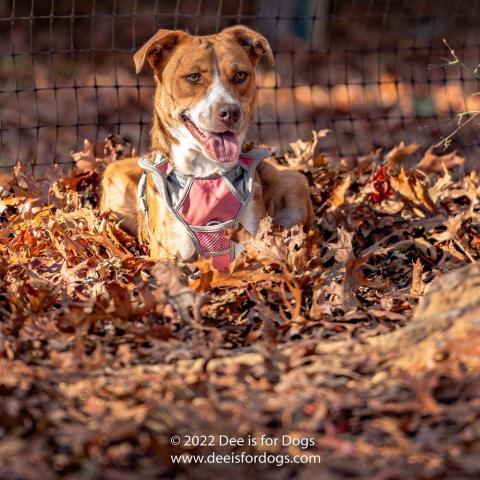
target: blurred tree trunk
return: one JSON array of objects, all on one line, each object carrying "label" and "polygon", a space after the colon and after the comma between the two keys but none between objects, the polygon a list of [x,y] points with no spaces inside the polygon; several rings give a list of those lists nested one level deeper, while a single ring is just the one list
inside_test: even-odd
[{"label": "blurred tree trunk", "polygon": [[[328,17],[330,4],[330,0],[265,0],[263,3],[262,14],[260,21],[260,29],[270,40],[274,48],[278,48],[283,43],[294,38],[302,40],[306,49],[310,49],[315,52],[324,47],[328,25]],[[262,18],[266,16],[269,18]]]}]

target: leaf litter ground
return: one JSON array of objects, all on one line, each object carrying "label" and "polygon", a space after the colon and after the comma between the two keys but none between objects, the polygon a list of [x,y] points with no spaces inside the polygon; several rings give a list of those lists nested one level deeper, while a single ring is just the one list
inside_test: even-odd
[{"label": "leaf litter ground", "polygon": [[[478,309],[480,273],[471,270],[480,256],[479,177],[475,171],[464,173],[463,158],[454,153],[439,155],[402,143],[389,152],[375,151],[361,158],[341,159],[315,152],[325,132],[315,132],[311,142],[298,141],[278,162],[305,173],[309,181],[316,215],[316,228],[306,234],[300,226],[287,231],[264,219],[255,238],[242,229],[230,234],[246,246],[227,274],[218,274],[206,260],[192,265],[153,262],[143,247],[107,215],[100,217],[96,208],[103,165],[129,153],[119,138],[108,138],[104,158],[95,158],[91,144],[86,141],[84,151],[73,155],[76,164],[71,172],[53,170],[37,180],[26,167],[18,163],[11,178],[4,177],[0,197],[0,478],[40,479],[61,477],[74,479],[173,478],[276,478],[324,479],[472,478],[480,474],[480,397]],[[315,437],[315,446],[305,449],[291,446],[268,448],[269,453],[321,455],[321,464],[289,465],[171,465],[170,453],[211,453],[212,447],[172,447],[169,437],[183,434]],[[248,453],[261,453],[265,447],[249,447]]]}]

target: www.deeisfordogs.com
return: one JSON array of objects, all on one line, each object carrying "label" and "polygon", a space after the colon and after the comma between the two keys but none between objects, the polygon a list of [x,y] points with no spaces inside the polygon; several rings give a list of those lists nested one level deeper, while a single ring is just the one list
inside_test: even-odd
[{"label": "www.deeisfordogs.com", "polygon": [[[311,437],[295,437],[288,435],[283,435],[276,437],[264,435],[258,436],[249,435],[244,437],[238,437],[226,435],[175,435],[171,437],[171,445],[188,448],[197,447],[229,447],[233,448],[250,447],[296,447],[302,450],[306,450],[315,446],[315,439]],[[213,452],[209,454],[194,454],[184,453],[177,455],[171,455],[171,463],[190,463],[194,464],[209,463],[239,464],[244,463],[266,463],[278,466],[289,464],[322,463],[320,455],[306,454],[295,455],[285,454],[273,454],[268,452],[256,453],[248,453],[244,451],[240,452],[221,453]]]}]

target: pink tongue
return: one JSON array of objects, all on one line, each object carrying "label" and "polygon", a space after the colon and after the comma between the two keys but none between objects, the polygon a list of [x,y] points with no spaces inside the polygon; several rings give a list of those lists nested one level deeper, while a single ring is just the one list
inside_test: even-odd
[{"label": "pink tongue", "polygon": [[206,143],[209,153],[219,162],[232,162],[237,160],[238,156],[238,143],[234,134],[230,132],[225,132],[223,133],[209,133]]}]

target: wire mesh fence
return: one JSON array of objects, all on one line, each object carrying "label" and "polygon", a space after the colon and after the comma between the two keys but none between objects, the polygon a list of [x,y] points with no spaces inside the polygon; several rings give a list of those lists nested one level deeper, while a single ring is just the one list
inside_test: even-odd
[{"label": "wire mesh fence", "polygon": [[[129,138],[139,152],[147,150],[152,108],[153,78],[148,71],[136,77],[131,56],[158,28],[185,29],[196,34],[212,33],[231,25],[241,23],[257,29],[270,40],[275,54],[276,70],[260,65],[257,115],[248,137],[282,149],[292,140],[310,137],[312,129],[329,128],[333,133],[324,141],[324,148],[343,155],[358,155],[373,148],[388,147],[401,141],[415,142],[425,146],[435,143],[455,129],[458,113],[480,111],[479,82],[471,72],[480,61],[480,45],[477,32],[480,16],[479,1],[469,0],[240,0],[11,0],[0,2],[0,166],[12,166],[18,159],[36,166],[70,162],[69,152],[81,147],[82,139],[87,138],[99,145],[110,132]],[[478,127],[473,121],[456,136],[452,145],[473,152],[479,148]],[[449,52],[442,41],[444,37],[463,64],[444,67]]]}]

